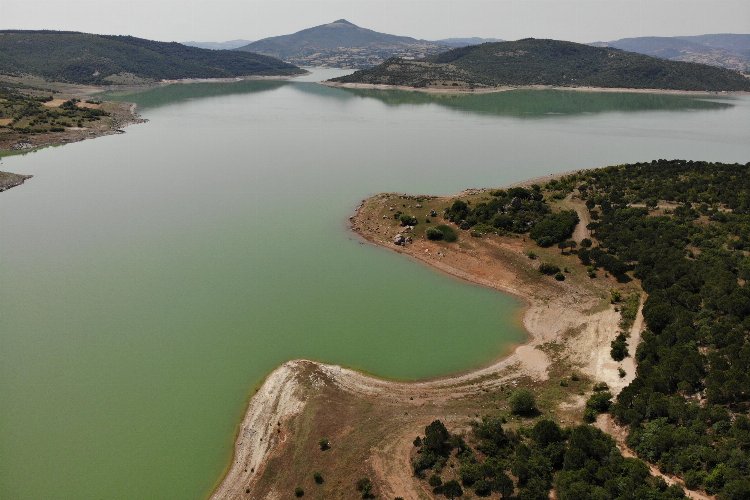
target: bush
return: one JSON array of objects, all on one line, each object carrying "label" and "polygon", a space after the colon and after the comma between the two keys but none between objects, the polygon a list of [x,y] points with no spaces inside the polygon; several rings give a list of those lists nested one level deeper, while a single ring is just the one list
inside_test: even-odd
[{"label": "bush", "polygon": [[299,498],[304,496],[304,492],[303,488],[299,487],[296,487],[294,491],[295,496]]},{"label": "bush", "polygon": [[399,216],[399,220],[402,226],[414,226],[418,224],[418,221],[416,217],[406,214],[402,214],[400,215]]},{"label": "bush", "polygon": [[324,480],[324,479],[321,473],[319,472],[315,472],[313,475],[314,480],[316,484],[323,484]]},{"label": "bush", "polygon": [[628,349],[627,338],[624,333],[619,333],[615,339],[611,343],[611,356],[613,360],[617,361],[621,361],[628,356]]},{"label": "bush", "polygon": [[546,263],[541,263],[538,269],[541,273],[548,275],[554,275],[560,273],[560,268],[557,266],[553,264],[548,263],[544,262]]},{"label": "bush", "polygon": [[509,402],[512,413],[517,415],[526,416],[532,415],[537,412],[535,397],[531,391],[527,389],[518,389],[513,392],[509,398]]},{"label": "bush", "polygon": [[428,479],[428,484],[433,487],[437,487],[442,485],[442,479],[439,475],[435,474],[434,474]]},{"label": "bush", "polygon": [[366,477],[357,481],[356,487],[357,491],[361,493],[361,498],[366,499],[371,498],[375,498],[372,492],[373,486],[371,480]]},{"label": "bush", "polygon": [[328,439],[326,438],[322,438],[319,442],[320,450],[323,451],[330,449],[330,443]]},{"label": "bush", "polygon": [[565,275],[560,272],[559,272],[554,275],[555,280],[560,281],[564,281],[565,279]]},{"label": "bush", "polygon": [[584,420],[588,422],[593,422],[598,414],[603,413],[608,411],[612,404],[611,400],[613,395],[608,391],[602,391],[600,392],[595,392],[589,399],[586,404],[586,408],[584,414]]},{"label": "bush", "polygon": [[444,236],[443,232],[438,229],[434,227],[430,227],[426,229],[426,233],[425,233],[428,240],[437,241],[443,240]]},{"label": "bush", "polygon": [[455,242],[458,238],[457,234],[453,228],[447,225],[442,224],[435,227],[439,230],[443,233],[445,242]]}]

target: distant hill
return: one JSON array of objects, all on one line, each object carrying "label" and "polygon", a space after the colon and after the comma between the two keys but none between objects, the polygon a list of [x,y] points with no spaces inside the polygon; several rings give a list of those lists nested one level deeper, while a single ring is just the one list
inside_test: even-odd
[{"label": "distant hill", "polygon": [[617,49],[553,40],[526,39],[512,42],[489,43],[450,50],[422,61],[411,61],[393,58],[376,67],[331,80],[335,82],[398,85],[421,88],[447,88],[542,85],[577,87],[585,86],[619,88],[728,91],[750,90],[750,80],[733,71],[695,63],[669,61]]},{"label": "distant hill", "polygon": [[302,66],[319,66],[349,68],[364,68],[376,65],[391,57],[420,58],[437,54],[443,51],[448,47],[431,41],[419,40],[409,37],[386,34],[360,27],[344,19],[340,19],[331,23],[310,28],[291,34],[266,38],[249,44],[235,50],[242,51],[249,51],[274,57]]},{"label": "distant hill", "polygon": [[472,45],[476,45],[484,43],[495,42],[499,42],[503,41],[502,39],[492,38],[470,37],[465,38],[447,38],[438,40],[434,40],[437,44],[452,48],[458,48]]},{"label": "distant hill", "polygon": [[675,37],[645,37],[627,38],[606,42],[596,42],[591,45],[612,47],[670,60],[702,63],[726,68],[747,73],[750,72],[750,34],[708,34],[704,35]]},{"label": "distant hill", "polygon": [[141,83],[166,79],[197,78],[216,78],[257,75],[297,75],[303,71],[295,66],[264,55],[230,51],[214,51],[187,46],[177,43],[158,42],[127,36],[116,36],[54,31],[9,31],[0,31],[0,73],[17,75],[28,74],[42,77],[49,80],[90,84]]},{"label": "distant hill", "polygon": [[208,42],[192,41],[180,42],[184,45],[213,50],[232,50],[246,45],[253,42],[251,40],[239,39],[222,42]]}]

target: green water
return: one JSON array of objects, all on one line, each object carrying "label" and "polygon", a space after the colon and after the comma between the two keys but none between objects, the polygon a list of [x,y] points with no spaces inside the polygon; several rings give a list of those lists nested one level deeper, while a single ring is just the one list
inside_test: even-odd
[{"label": "green water", "polygon": [[416,379],[455,372],[488,363],[524,336],[517,325],[518,303],[512,298],[451,279],[393,253],[361,243],[346,230],[347,217],[362,198],[380,191],[451,193],[467,187],[494,186],[572,168],[671,157],[745,162],[750,158],[750,102],[747,98],[712,100],[672,96],[527,92],[451,97],[399,92],[350,91],[323,87],[308,81],[177,85],[132,96],[149,122],[126,129],[128,133],[3,159],[0,169],[36,175],[24,185],[0,196],[0,498],[199,498],[207,494],[230,458],[234,429],[255,386],[279,363],[297,356],[341,363],[386,377]]}]

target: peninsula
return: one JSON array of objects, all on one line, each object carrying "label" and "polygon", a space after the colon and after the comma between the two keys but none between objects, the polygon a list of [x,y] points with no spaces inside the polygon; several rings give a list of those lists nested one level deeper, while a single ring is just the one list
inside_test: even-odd
[{"label": "peninsula", "polygon": [[[449,197],[380,194],[363,201],[351,219],[352,229],[367,241],[401,253],[455,277],[522,297],[527,304],[522,314],[529,341],[492,365],[469,373],[417,383],[387,382],[343,368],[304,360],[288,362],[273,372],[254,396],[238,432],[234,460],[212,498],[260,498],[308,488],[329,498],[348,498],[363,491],[385,498],[425,498],[440,493],[453,496],[463,488],[482,496],[494,491],[544,497],[554,488],[559,498],[594,489],[613,497],[631,490],[652,498],[681,498],[683,489],[693,499],[748,491],[750,484],[728,455],[750,426],[745,416],[747,373],[735,369],[746,364],[747,336],[728,332],[745,330],[750,304],[746,283],[750,276],[750,263],[743,249],[750,231],[745,186],[750,165],[660,160],[647,163],[615,166],[540,179],[503,189],[472,189]],[[715,464],[687,462],[680,458],[698,452],[726,456]],[[681,328],[679,324],[701,322],[701,318],[722,318],[722,329]],[[600,467],[598,474],[585,475],[571,458],[580,454]],[[581,440],[599,443],[601,453],[577,449]],[[719,433],[706,432],[715,419],[726,422]],[[598,475],[623,477],[621,482],[605,483]],[[661,401],[662,409],[653,414],[647,401]],[[634,459],[602,460],[613,455],[646,459],[646,464]],[[716,466],[729,473],[714,481]],[[655,431],[667,441],[657,446]]]},{"label": "peninsula", "polygon": [[701,64],[666,60],[606,47],[597,47],[565,41],[530,38],[511,42],[488,43],[455,49],[422,60],[390,59],[375,67],[330,80],[328,84],[344,86],[397,87],[430,90],[464,91],[499,90],[522,87],[537,88],[541,87],[588,88],[685,91],[750,91],[750,79],[735,71]]}]

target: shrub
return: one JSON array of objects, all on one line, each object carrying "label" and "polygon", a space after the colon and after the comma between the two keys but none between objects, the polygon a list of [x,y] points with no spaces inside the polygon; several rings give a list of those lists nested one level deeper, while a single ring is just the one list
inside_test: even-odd
[{"label": "shrub", "polygon": [[613,360],[617,361],[621,361],[628,356],[628,349],[627,338],[624,333],[620,332],[617,336],[611,343],[611,356]]},{"label": "shrub", "polygon": [[454,229],[447,225],[442,224],[435,227],[443,233],[443,237],[444,241],[449,242],[453,242],[457,241],[458,237]]},{"label": "shrub", "polygon": [[611,405],[612,394],[608,391],[601,391],[599,392],[595,392],[589,399],[586,404],[586,408],[584,414],[584,420],[588,422],[593,422],[598,414],[603,413],[608,411]]},{"label": "shrub", "polygon": [[330,443],[328,439],[326,438],[322,438],[319,442],[320,450],[323,451],[330,449]]},{"label": "shrub", "polygon": [[313,475],[314,480],[316,484],[323,484],[324,480],[324,479],[321,473],[319,472],[315,472]]},{"label": "shrub", "polygon": [[559,272],[554,275],[555,280],[560,281],[564,281],[565,279],[565,275],[560,272]]},{"label": "shrub", "polygon": [[294,491],[295,496],[299,498],[304,496],[304,492],[303,488],[299,487],[296,487]]},{"label": "shrub", "polygon": [[437,241],[443,240],[444,237],[443,232],[438,229],[434,227],[431,227],[427,228],[425,233],[428,240]]},{"label": "shrub", "polygon": [[428,484],[433,487],[437,487],[442,485],[442,479],[439,475],[435,474],[434,474],[428,479]]},{"label": "shrub", "polygon": [[366,499],[371,498],[375,498],[372,492],[373,486],[371,480],[366,477],[357,481],[356,486],[357,491],[361,493],[361,498]]},{"label": "shrub", "polygon": [[402,214],[400,215],[399,216],[399,220],[402,226],[414,226],[418,224],[418,220],[413,216],[406,214]]},{"label": "shrub", "polygon": [[548,263],[544,262],[546,263],[541,263],[538,269],[541,273],[548,275],[554,275],[558,273],[560,273],[560,268],[557,266],[553,264]]},{"label": "shrub", "polygon": [[513,392],[509,398],[509,402],[512,413],[517,415],[526,416],[532,415],[537,411],[535,398],[533,393],[527,389],[518,389]]}]

